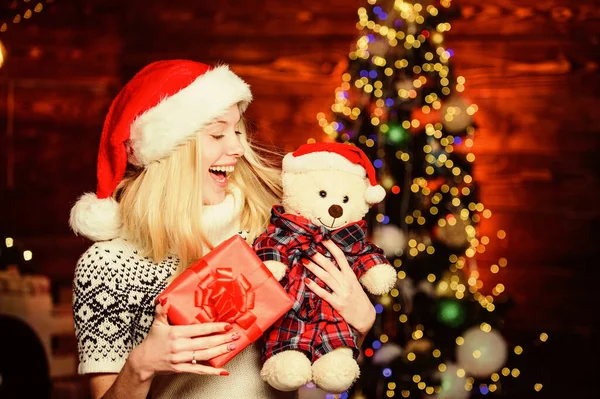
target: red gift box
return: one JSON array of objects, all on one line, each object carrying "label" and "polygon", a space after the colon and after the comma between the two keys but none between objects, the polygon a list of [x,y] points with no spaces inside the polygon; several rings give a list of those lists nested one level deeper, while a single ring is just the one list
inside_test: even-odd
[{"label": "red gift box", "polygon": [[235,235],[216,247],[175,279],[156,299],[162,304],[169,303],[168,317],[171,324],[180,325],[187,325],[205,322],[230,322],[234,329],[230,333],[237,332],[240,336],[233,351],[213,358],[208,362],[214,367],[221,367],[251,343],[255,341],[278,319],[291,309],[293,301],[251,248],[241,236]]}]

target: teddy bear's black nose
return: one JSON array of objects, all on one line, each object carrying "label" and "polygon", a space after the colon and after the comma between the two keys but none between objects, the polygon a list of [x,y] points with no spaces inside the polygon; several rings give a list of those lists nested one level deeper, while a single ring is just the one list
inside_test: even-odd
[{"label": "teddy bear's black nose", "polygon": [[342,216],[343,214],[343,208],[340,206],[336,204],[334,204],[328,209],[328,213],[334,218],[338,218]]}]

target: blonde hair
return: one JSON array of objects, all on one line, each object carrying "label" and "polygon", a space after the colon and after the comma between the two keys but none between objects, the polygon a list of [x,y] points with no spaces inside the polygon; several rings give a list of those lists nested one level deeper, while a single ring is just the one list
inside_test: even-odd
[{"label": "blonde hair", "polygon": [[[115,197],[119,202],[120,211],[123,224],[122,230],[123,236],[132,242],[141,252],[141,256],[149,256],[154,262],[159,263],[170,253],[177,255],[180,261],[179,272],[183,271],[193,262],[201,257],[205,248],[213,248],[212,244],[202,229],[201,220],[203,205],[200,134],[175,149],[169,156],[151,163],[144,168],[130,171],[115,191]],[[256,237],[265,229],[268,223],[272,206],[279,202],[282,194],[280,170],[278,165],[281,155],[276,151],[267,149],[249,141],[247,134],[246,124],[241,120],[239,130],[243,133],[240,138],[245,154],[239,161],[230,179],[231,184],[239,187],[243,198],[240,226],[243,230],[249,230],[251,238]]]}]

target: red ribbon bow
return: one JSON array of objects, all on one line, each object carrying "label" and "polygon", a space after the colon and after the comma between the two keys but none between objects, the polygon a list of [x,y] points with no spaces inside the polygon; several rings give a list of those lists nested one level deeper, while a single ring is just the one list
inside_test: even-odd
[{"label": "red ribbon bow", "polygon": [[212,270],[198,283],[198,287],[195,292],[195,306],[200,308],[200,312],[196,315],[196,319],[202,322],[207,322],[218,321],[223,322],[236,323],[246,330],[255,322],[257,318],[250,310],[254,308],[255,304],[255,294],[251,290],[252,287],[249,281],[241,274],[234,280],[231,268],[219,268]]}]

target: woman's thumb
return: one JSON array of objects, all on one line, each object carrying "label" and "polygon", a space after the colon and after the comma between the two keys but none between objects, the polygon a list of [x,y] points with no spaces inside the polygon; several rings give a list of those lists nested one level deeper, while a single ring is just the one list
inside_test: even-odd
[{"label": "woman's thumb", "polygon": [[163,304],[159,302],[156,307],[155,310],[155,322],[159,322],[164,324],[168,324],[168,310],[170,306],[167,301]]}]

